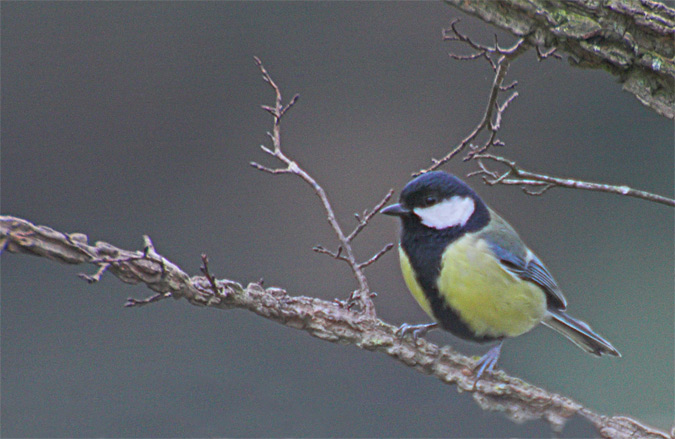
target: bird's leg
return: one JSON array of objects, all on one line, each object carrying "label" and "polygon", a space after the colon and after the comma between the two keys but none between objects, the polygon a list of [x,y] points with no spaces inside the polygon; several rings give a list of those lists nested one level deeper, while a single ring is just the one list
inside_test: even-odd
[{"label": "bird's leg", "polygon": [[412,325],[405,323],[400,326],[396,331],[396,335],[402,338],[403,337],[408,334],[412,334],[413,339],[416,341],[417,339],[426,335],[428,331],[438,328],[438,323],[435,322],[433,323]]},{"label": "bird's leg", "polygon": [[503,341],[501,341],[498,345],[492,348],[483,356],[479,359],[475,366],[478,370],[476,374],[476,380],[474,384],[477,383],[480,378],[485,371],[492,372],[498,361],[500,354]]}]

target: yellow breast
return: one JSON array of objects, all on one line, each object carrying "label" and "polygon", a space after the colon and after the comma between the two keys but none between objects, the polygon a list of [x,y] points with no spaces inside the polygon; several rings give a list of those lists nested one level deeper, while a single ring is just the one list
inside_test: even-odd
[{"label": "yellow breast", "polygon": [[546,295],[536,284],[522,280],[502,267],[492,254],[487,243],[469,233],[458,240],[443,253],[441,275],[437,281],[438,290],[446,302],[460,315],[462,319],[478,336],[509,337],[516,336],[528,331],[541,322],[546,310]]}]

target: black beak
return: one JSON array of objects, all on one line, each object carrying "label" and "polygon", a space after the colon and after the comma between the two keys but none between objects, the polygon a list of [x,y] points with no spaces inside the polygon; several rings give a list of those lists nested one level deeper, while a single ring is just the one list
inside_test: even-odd
[{"label": "black beak", "polygon": [[411,211],[400,204],[394,204],[389,206],[388,206],[380,211],[380,213],[387,215],[394,216],[404,216],[409,214],[410,212]]}]

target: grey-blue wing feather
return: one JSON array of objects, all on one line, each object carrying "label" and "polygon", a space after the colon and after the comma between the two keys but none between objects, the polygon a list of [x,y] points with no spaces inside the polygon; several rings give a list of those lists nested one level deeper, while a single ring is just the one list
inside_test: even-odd
[{"label": "grey-blue wing feather", "polygon": [[525,245],[511,226],[495,213],[491,212],[493,216],[493,225],[489,234],[482,234],[481,238],[486,241],[505,269],[524,280],[532,282],[542,287],[547,296],[549,308],[564,310],[566,306],[566,301],[561,291],[553,277],[543,263]]},{"label": "grey-blue wing feather", "polygon": [[543,287],[548,296],[552,301],[549,306],[557,309],[564,310],[566,307],[566,301],[558,285],[550,273],[537,256],[530,252],[531,258],[526,267],[522,277],[527,280],[531,280],[539,285]]}]

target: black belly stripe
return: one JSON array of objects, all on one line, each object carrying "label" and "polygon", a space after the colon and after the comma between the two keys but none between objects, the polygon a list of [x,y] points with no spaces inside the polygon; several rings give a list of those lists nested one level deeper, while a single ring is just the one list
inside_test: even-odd
[{"label": "black belly stripe", "polygon": [[430,229],[418,224],[410,224],[403,228],[401,239],[401,247],[405,252],[416,275],[416,278],[429,302],[435,318],[445,330],[460,338],[477,342],[488,342],[500,339],[502,337],[476,336],[467,324],[463,321],[458,313],[448,304],[444,301],[437,288],[436,281],[440,273],[443,253],[448,243],[460,238],[466,232],[452,229],[440,230]]}]

